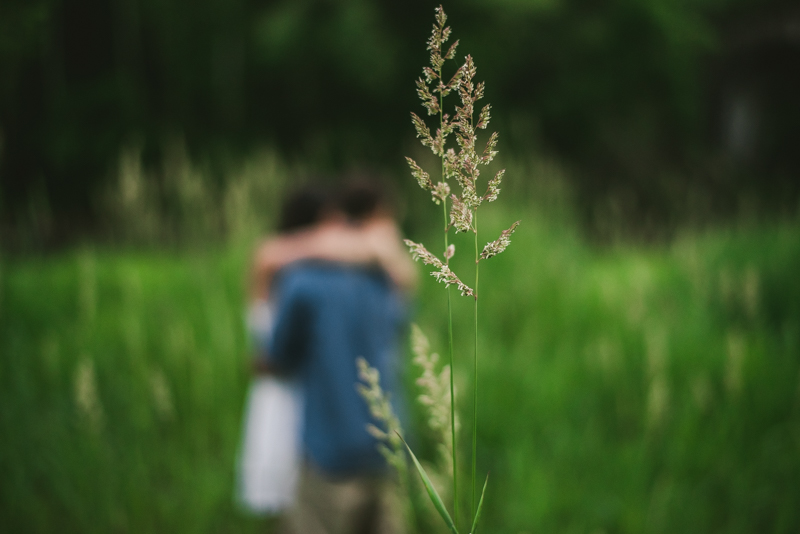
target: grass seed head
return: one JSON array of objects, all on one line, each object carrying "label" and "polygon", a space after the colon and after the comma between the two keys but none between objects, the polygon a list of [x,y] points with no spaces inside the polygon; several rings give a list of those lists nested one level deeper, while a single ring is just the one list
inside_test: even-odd
[{"label": "grass seed head", "polygon": [[372,423],[366,425],[366,431],[371,435],[387,444],[379,447],[380,451],[391,465],[398,467],[405,464],[405,455],[399,435],[403,432],[400,423],[392,408],[388,394],[381,389],[380,382],[380,375],[377,369],[370,367],[368,363],[363,357],[358,357],[356,361],[359,377],[363,382],[356,385],[356,389],[366,402],[372,416],[375,421],[384,425],[385,430]]},{"label": "grass seed head", "polygon": [[456,286],[460,292],[461,296],[474,296],[474,291],[460,280],[454,272],[450,269],[448,265],[442,265],[438,271],[434,271],[430,273],[438,282],[444,283],[446,287],[452,285],[456,285]]},{"label": "grass seed head", "polygon": [[498,153],[495,149],[497,144],[498,138],[497,132],[493,132],[490,137],[485,147],[483,155],[480,160],[480,163],[484,165],[488,165],[494,158]]},{"label": "grass seed head", "polygon": [[451,195],[452,201],[450,215],[450,223],[456,228],[456,232],[466,232],[472,229],[472,225],[473,214],[469,206],[463,202],[457,197],[455,195]]},{"label": "grass seed head", "polygon": [[98,393],[97,380],[94,363],[89,357],[84,357],[79,363],[75,370],[73,382],[73,387],[74,401],[80,417],[86,422],[91,430],[98,431],[103,422],[104,416],[103,407]]},{"label": "grass seed head", "polygon": [[495,177],[490,180],[487,187],[487,191],[483,198],[485,200],[488,202],[492,202],[496,200],[500,191],[500,187],[499,187],[505,172],[505,168],[496,173]]},{"label": "grass seed head", "polygon": [[485,129],[488,125],[490,121],[491,117],[490,113],[491,109],[491,104],[486,104],[482,109],[479,115],[479,119],[476,128],[481,129]]},{"label": "grass seed head", "polygon": [[[451,423],[450,404],[450,365],[445,365],[438,371],[439,354],[430,352],[430,345],[427,338],[417,324],[412,324],[411,342],[413,351],[415,355],[413,362],[421,369],[421,374],[415,382],[421,390],[417,400],[428,412],[427,423],[432,432],[439,437],[442,465],[447,469],[451,469],[452,449],[452,440],[450,430]],[[456,429],[459,421],[456,417]]]},{"label": "grass seed head", "polygon": [[432,190],[433,186],[428,173],[423,170],[412,158],[406,157],[406,159],[411,169],[413,176],[417,179],[418,183],[423,190]]},{"label": "grass seed head", "polygon": [[438,205],[447,198],[450,194],[450,189],[449,185],[445,182],[438,182],[431,192],[432,196],[434,202]]},{"label": "grass seed head", "polygon": [[420,260],[425,264],[434,266],[439,269],[430,273],[437,281],[445,284],[445,286],[456,285],[462,296],[474,296],[473,290],[461,281],[453,271],[444,263],[434,255],[427,250],[424,246],[407,239],[403,242],[409,247],[413,260]]},{"label": "grass seed head", "polygon": [[510,237],[514,232],[520,221],[516,221],[509,229],[502,231],[500,236],[497,240],[487,243],[480,256],[483,259],[487,259],[501,253],[507,248],[510,243]]},{"label": "grass seed head", "polygon": [[435,115],[439,113],[439,102],[436,96],[431,93],[425,81],[421,77],[417,81],[417,94],[422,101],[423,105],[427,110],[429,115]]}]

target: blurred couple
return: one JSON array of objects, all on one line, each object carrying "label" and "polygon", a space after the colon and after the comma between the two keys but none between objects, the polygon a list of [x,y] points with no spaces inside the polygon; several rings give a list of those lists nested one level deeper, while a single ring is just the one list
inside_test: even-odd
[{"label": "blurred couple", "polygon": [[402,244],[400,233],[380,189],[368,181],[351,182],[336,193],[309,185],[290,194],[284,202],[278,227],[279,235],[262,243],[255,252],[251,276],[249,327],[256,343],[256,373],[248,401],[239,471],[241,500],[250,511],[282,514],[279,529],[280,534],[391,534],[403,532],[402,521],[392,504],[386,462],[378,451],[376,440],[365,430],[368,423],[374,424],[366,404],[355,389],[358,381],[356,358],[361,357],[380,372],[382,387],[398,401],[397,375],[399,340],[405,322],[407,297],[416,283],[416,270]]}]

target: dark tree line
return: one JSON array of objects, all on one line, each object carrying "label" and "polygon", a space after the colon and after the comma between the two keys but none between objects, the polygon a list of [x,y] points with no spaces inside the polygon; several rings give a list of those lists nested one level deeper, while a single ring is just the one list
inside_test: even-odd
[{"label": "dark tree line", "polygon": [[[95,223],[94,198],[109,176],[122,146],[133,141],[144,146],[145,163],[157,164],[165,137],[183,135],[195,157],[212,161],[241,154],[254,145],[272,143],[287,154],[312,157],[333,168],[356,161],[399,166],[411,132],[407,112],[418,107],[413,82],[427,59],[424,47],[436,2],[357,0],[3,0],[0,7],[0,221],[7,230],[33,198],[43,198],[56,217],[82,232]],[[635,199],[621,208],[669,211],[674,198],[698,183],[710,191],[749,191],[778,199],[797,198],[800,40],[800,11],[789,1],[709,0],[674,2],[663,0],[554,0],[550,2],[464,0],[445,7],[462,45],[476,58],[480,78],[490,80],[488,97],[505,134],[503,142],[515,152],[548,151],[579,169],[576,189],[586,202],[616,191]]]}]

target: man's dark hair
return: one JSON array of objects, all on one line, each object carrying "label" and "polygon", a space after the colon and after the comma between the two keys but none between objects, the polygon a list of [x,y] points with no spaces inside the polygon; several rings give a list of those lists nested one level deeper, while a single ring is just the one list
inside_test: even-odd
[{"label": "man's dark hair", "polygon": [[386,201],[383,190],[374,180],[369,180],[363,176],[359,176],[358,178],[352,179],[345,183],[342,187],[338,195],[338,202],[339,207],[349,219],[356,221],[360,221],[374,214],[379,208],[386,207]]},{"label": "man's dark hair", "polygon": [[319,222],[321,216],[329,201],[329,194],[323,187],[314,185],[306,185],[291,191],[285,198],[282,204],[280,216],[277,226],[279,232],[293,231],[307,227]]}]

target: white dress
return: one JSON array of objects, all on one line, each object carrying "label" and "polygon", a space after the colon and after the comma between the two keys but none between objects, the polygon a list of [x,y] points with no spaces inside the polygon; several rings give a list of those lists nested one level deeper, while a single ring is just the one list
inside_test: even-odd
[{"label": "white dress", "polygon": [[[243,423],[243,433],[238,463],[238,499],[245,509],[255,514],[275,514],[285,509],[294,503],[299,473],[303,400],[299,385],[296,380],[263,375],[254,377],[250,386]],[[248,328],[257,345],[263,347],[271,334],[273,315],[269,303],[262,301],[252,306],[248,314]]]}]

